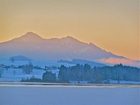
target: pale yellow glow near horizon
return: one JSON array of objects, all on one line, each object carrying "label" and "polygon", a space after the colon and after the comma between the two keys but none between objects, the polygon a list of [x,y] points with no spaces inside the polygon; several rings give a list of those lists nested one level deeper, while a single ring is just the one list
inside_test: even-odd
[{"label": "pale yellow glow near horizon", "polygon": [[0,42],[6,41],[16,37],[18,37],[28,32],[34,32],[45,38],[51,38],[58,37],[71,36],[88,43],[91,42],[113,53],[124,56],[128,57],[128,58],[140,60],[140,29],[139,25],[140,23],[139,19],[140,15],[140,11],[139,0],[0,0]]}]

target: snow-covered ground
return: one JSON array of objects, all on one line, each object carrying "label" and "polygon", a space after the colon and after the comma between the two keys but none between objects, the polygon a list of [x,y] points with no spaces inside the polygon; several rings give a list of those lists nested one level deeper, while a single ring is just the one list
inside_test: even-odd
[{"label": "snow-covered ground", "polygon": [[70,86],[46,86],[1,86],[0,84],[0,105],[140,105],[140,99],[139,101],[140,95],[140,90],[139,86],[137,87],[120,87],[112,86],[112,88],[111,88],[107,86],[106,87],[102,86],[90,87]]},{"label": "snow-covered ground", "polygon": [[2,74],[0,78],[0,81],[21,81],[23,79],[28,79],[32,77],[39,78],[37,79],[42,79],[42,76],[45,71],[40,69],[33,69],[33,70],[30,74],[26,74],[22,72],[24,71],[21,69],[9,68],[11,69],[4,69],[2,72]]}]

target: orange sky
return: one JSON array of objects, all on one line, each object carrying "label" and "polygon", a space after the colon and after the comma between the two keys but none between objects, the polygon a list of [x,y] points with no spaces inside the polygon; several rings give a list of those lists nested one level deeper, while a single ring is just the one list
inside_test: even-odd
[{"label": "orange sky", "polygon": [[140,5],[139,7],[140,0],[0,0],[0,42],[2,42],[10,39],[24,34],[30,31],[34,32],[40,35],[45,38],[59,37],[68,36],[72,36],[81,40],[85,42],[92,42],[101,47],[116,54],[128,57],[134,59],[140,59],[140,29],[139,25],[140,23],[139,19],[140,15]]}]

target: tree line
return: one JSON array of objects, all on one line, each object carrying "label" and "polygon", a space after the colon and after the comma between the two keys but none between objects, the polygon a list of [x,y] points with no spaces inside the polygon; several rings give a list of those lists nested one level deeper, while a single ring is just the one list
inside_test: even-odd
[{"label": "tree line", "polygon": [[[66,83],[75,82],[79,83],[85,81],[87,83],[111,83],[112,80],[117,81],[117,83],[120,83],[120,81],[131,81],[140,82],[140,69],[135,67],[125,66],[121,64],[112,66],[96,67],[92,68],[91,66],[87,64],[83,65],[78,64],[74,66],[67,67],[63,65],[62,64],[59,68],[59,72],[58,77],[53,73],[49,71],[47,71],[43,74],[42,79],[37,81],[48,82],[55,82]],[[33,77],[32,79],[28,80],[29,81],[35,81]]]}]

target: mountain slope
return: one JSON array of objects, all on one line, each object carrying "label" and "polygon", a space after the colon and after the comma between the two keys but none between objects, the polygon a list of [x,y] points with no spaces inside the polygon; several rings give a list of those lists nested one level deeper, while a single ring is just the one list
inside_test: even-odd
[{"label": "mountain slope", "polygon": [[62,38],[44,39],[42,38],[38,35],[34,33],[30,32],[29,32],[24,35],[18,38],[2,43],[0,43],[0,62],[2,62],[2,60],[7,59],[12,56],[21,55],[27,56],[28,57],[34,61],[37,61],[41,63],[46,63],[56,62],[61,59],[69,60],[76,59],[83,59],[93,61],[101,61],[102,63],[103,59],[105,59],[104,62],[107,59],[111,58],[116,59],[126,59],[125,57],[119,56],[114,54],[110,52],[108,52],[91,43],[90,44],[82,42],[69,36],[67,37]]},{"label": "mountain slope", "polygon": [[58,63],[65,64],[69,64],[74,65],[78,64],[82,65],[87,64],[91,66],[92,67],[96,67],[94,66],[98,67],[102,67],[107,65],[100,63],[99,63],[92,61],[85,60],[79,59],[74,59],[70,61],[66,60],[59,60]]}]

